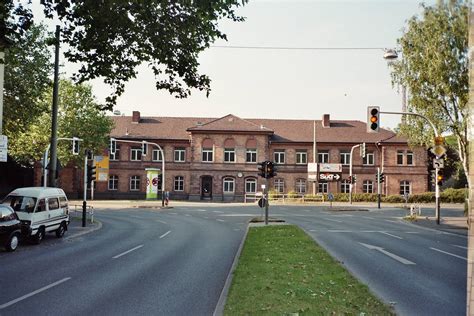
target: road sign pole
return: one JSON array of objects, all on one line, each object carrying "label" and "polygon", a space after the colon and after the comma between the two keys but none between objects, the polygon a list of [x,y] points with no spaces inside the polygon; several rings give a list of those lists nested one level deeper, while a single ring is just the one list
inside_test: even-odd
[{"label": "road sign pole", "polygon": [[439,186],[437,177],[438,177],[439,168],[436,168],[435,171],[435,180],[436,178],[435,187],[435,193],[436,209],[435,214],[436,212],[436,221],[439,226],[440,222],[440,186]]},{"label": "road sign pole", "polygon": [[381,207],[381,180],[380,171],[380,167],[378,167],[377,170],[377,193],[378,197],[377,199],[378,209],[382,208]]},{"label": "road sign pole", "polygon": [[86,215],[87,201],[86,203],[87,197],[87,170],[88,150],[85,151],[84,166],[84,178],[83,187],[84,185],[83,192],[83,206],[82,223],[82,227],[86,227]]},{"label": "road sign pole", "polygon": [[268,178],[265,179],[265,184],[264,195],[266,200],[265,207],[265,225],[268,225],[268,216],[269,210],[268,212],[269,207],[268,190]]}]

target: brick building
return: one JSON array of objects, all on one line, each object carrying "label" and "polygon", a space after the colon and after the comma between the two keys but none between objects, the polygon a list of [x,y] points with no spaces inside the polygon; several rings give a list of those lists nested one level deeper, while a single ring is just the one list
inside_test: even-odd
[{"label": "brick building", "polygon": [[[227,201],[243,201],[245,194],[260,191],[265,180],[257,176],[257,163],[266,160],[277,162],[277,176],[270,180],[269,187],[283,193],[292,191],[302,194],[312,194],[312,183],[308,181],[308,162],[313,162],[314,120],[256,119],[242,119],[232,114],[219,118],[155,117],[141,117],[139,111],[134,111],[132,116],[114,116],[115,127],[110,136],[117,139],[117,152],[110,156],[109,182],[96,182],[95,198],[145,199],[146,183],[146,168],[162,168],[160,151],[151,145],[146,156],[142,156],[140,142],[144,140],[158,144],[163,149],[165,158],[165,190],[170,192],[171,199]],[[423,147],[410,148],[406,140],[387,130],[381,129],[379,133],[367,133],[365,121],[332,121],[327,113],[322,120],[315,121],[318,163],[342,163],[342,182],[317,183],[316,192],[349,193],[349,156],[352,146],[365,142],[367,149],[367,157],[362,159],[357,148],[353,155],[353,174],[357,175],[357,182],[353,188],[353,193],[377,193],[375,177],[378,166],[385,173],[385,181],[382,185],[382,194],[422,193],[428,189],[427,153]],[[80,170],[71,170],[67,181],[61,181],[66,191],[80,192],[81,181]],[[120,141],[137,141],[137,144]]]}]

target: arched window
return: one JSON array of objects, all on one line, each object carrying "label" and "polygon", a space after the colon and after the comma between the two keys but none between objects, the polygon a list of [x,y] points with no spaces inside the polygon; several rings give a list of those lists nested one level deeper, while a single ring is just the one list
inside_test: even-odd
[{"label": "arched window", "polygon": [[248,139],[246,143],[246,162],[249,163],[256,163],[257,161],[257,141],[254,139]]},{"label": "arched window", "polygon": [[299,194],[305,194],[306,192],[306,180],[304,179],[297,179],[296,182],[296,192]]},{"label": "arched window", "polygon": [[257,180],[253,178],[249,178],[245,180],[245,192],[248,193],[256,193],[257,184]]},{"label": "arched window", "polygon": [[370,180],[364,180],[363,183],[363,193],[373,193],[373,182]]},{"label": "arched window", "polygon": [[235,149],[236,143],[235,145],[235,140],[231,138],[229,138],[225,140],[224,145],[224,162],[235,162]]},{"label": "arched window", "polygon": [[235,181],[233,178],[227,177],[223,179],[223,191],[225,194],[234,193],[235,191]]},{"label": "arched window", "polygon": [[111,190],[118,190],[118,176],[116,175],[110,175],[109,178],[108,185],[108,189]]},{"label": "arched window", "polygon": [[283,194],[284,194],[284,180],[282,179],[275,179],[274,182],[274,188],[278,193]]},{"label": "arched window", "polygon": [[205,162],[213,162],[213,155],[214,145],[213,141],[209,138],[207,138],[203,140],[202,145],[202,161]]}]

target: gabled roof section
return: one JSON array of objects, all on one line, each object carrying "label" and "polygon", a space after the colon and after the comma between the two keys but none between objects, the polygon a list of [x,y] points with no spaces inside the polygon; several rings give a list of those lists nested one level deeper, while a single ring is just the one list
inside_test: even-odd
[{"label": "gabled roof section", "polygon": [[221,118],[216,119],[204,124],[188,128],[187,131],[194,132],[201,131],[224,132],[241,132],[264,133],[273,134],[273,129],[269,128],[262,124],[257,124],[253,122],[248,120],[242,119],[232,114],[229,114]]}]

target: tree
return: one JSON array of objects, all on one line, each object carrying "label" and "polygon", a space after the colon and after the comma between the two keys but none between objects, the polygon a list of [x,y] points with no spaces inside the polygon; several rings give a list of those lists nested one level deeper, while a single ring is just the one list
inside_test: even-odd
[{"label": "tree", "polygon": [[[180,99],[191,95],[190,87],[211,93],[209,76],[198,74],[198,55],[217,39],[226,39],[226,35],[218,29],[218,21],[222,18],[228,18],[234,21],[244,21],[235,14],[234,8],[244,4],[249,0],[187,1],[151,0],[145,1],[110,0],[102,1],[74,0],[43,0],[44,12],[48,18],[57,17],[61,23],[62,42],[66,44],[65,56],[70,62],[78,63],[82,66],[73,77],[76,82],[80,83],[100,77],[113,88],[113,92],[106,100],[106,109],[112,109],[118,96],[123,93],[125,83],[136,76],[136,66],[146,62],[152,69],[156,78],[156,88],[166,90]],[[7,0],[5,6],[10,18],[4,26],[6,35],[15,38],[19,32],[28,27],[29,23],[33,18],[30,11],[12,5],[13,0]]]},{"label": "tree", "polygon": [[[85,148],[92,149],[95,154],[100,154],[108,145],[108,138],[113,126],[113,122],[99,107],[93,95],[91,86],[83,84],[77,86],[69,80],[61,80],[59,92],[58,131],[58,137],[67,137],[67,138],[78,137],[84,140],[80,143],[81,153],[79,156],[73,156],[71,148],[73,142],[69,141],[58,141],[58,157],[62,164],[73,163],[79,164],[83,162],[84,157],[83,155]],[[49,143],[50,132],[51,128],[51,117],[49,112],[45,112],[40,115],[30,124],[28,128],[20,133],[13,139],[9,145],[9,152],[16,160],[30,163],[40,160]],[[52,89],[43,95],[40,103],[47,106],[51,103],[52,97]]]},{"label": "tree", "polygon": [[[456,139],[456,150],[463,167],[465,174],[468,174],[468,142],[467,135],[468,109],[467,105],[468,97],[468,15],[470,11],[470,6],[466,1],[452,0],[447,4],[440,0],[436,6],[429,7],[422,4],[424,11],[421,19],[415,16],[408,20],[408,25],[398,43],[401,49],[403,58],[392,63],[392,81],[394,85],[405,86],[409,92],[408,111],[424,115],[436,126],[440,134],[445,133],[454,135]],[[433,144],[434,139],[433,131],[426,121],[412,116],[406,116],[406,124],[401,124],[401,133],[407,136],[412,144],[429,145]]]}]

